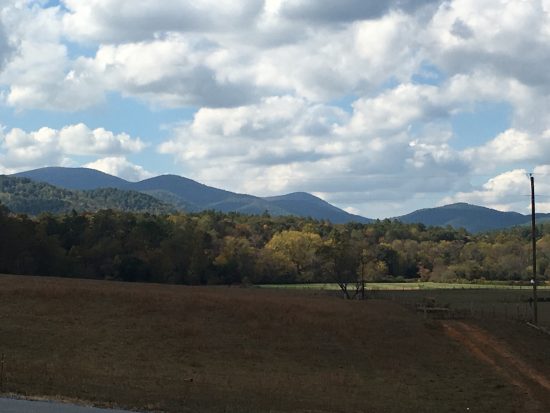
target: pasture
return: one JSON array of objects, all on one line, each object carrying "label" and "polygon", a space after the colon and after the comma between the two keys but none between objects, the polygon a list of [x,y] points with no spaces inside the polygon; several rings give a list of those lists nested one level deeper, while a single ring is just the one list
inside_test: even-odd
[{"label": "pasture", "polygon": [[[524,382],[511,379],[475,354],[466,339],[468,325],[447,325],[435,320],[427,320],[392,297],[372,298],[366,301],[347,301],[326,292],[217,287],[193,287],[18,276],[0,276],[0,351],[5,357],[2,385],[2,393],[80,401],[99,406],[128,408],[140,411],[174,412],[545,412],[550,410],[550,401],[545,392],[531,391]],[[473,326],[492,339],[501,341],[514,351],[524,346],[537,350],[521,359],[528,365],[535,365],[540,377],[550,377],[550,338],[521,324],[502,320],[504,327],[496,330],[480,325]]]}]

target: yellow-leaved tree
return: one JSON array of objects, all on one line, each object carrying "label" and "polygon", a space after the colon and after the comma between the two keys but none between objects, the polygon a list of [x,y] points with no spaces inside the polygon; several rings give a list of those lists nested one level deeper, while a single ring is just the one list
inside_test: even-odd
[{"label": "yellow-leaved tree", "polygon": [[266,244],[266,248],[272,250],[278,254],[282,259],[286,260],[294,266],[299,279],[305,280],[308,270],[314,267],[317,257],[316,253],[323,243],[321,237],[317,234],[309,232],[304,232],[293,230],[288,230],[274,234],[271,240]]}]

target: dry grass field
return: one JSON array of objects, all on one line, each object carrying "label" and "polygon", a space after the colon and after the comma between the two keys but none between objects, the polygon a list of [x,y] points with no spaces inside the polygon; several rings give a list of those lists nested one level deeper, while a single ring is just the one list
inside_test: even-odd
[{"label": "dry grass field", "polygon": [[[31,277],[0,276],[0,350],[5,356],[3,392],[66,399],[76,399],[102,406],[114,406],[143,411],[181,412],[468,412],[548,412],[550,408],[544,394],[527,390],[482,357],[463,340],[468,328],[427,320],[395,302],[385,300],[347,301],[320,293],[215,287],[191,287]],[[550,346],[550,339],[526,328],[524,336],[510,347],[534,344]],[[547,350],[529,355],[527,362],[539,363],[543,376],[550,371],[550,358]],[[505,340],[516,331],[505,329],[524,325],[507,323],[496,340]]]}]

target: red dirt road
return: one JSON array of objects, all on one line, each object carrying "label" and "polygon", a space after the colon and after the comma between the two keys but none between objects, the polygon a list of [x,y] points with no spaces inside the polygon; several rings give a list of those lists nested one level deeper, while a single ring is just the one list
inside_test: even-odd
[{"label": "red dirt road", "polygon": [[462,345],[477,359],[493,368],[497,373],[525,394],[525,404],[522,411],[527,412],[550,412],[550,378],[525,361],[504,342],[496,338],[484,329],[462,321],[446,321],[442,323],[447,334]]}]

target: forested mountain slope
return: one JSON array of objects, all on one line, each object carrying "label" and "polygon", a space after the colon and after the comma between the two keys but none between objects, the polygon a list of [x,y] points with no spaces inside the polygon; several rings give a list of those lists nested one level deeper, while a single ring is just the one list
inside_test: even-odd
[{"label": "forested mountain slope", "polygon": [[319,198],[307,193],[291,194],[268,198],[264,198],[246,194],[241,194],[208,186],[187,178],[175,175],[163,175],[143,180],[139,182],[130,182],[89,168],[76,168],[48,167],[19,173],[14,176],[30,178],[35,181],[42,182],[68,189],[85,189],[114,188],[137,191],[150,195],[167,204],[172,205],[175,209],[191,212],[210,210],[225,212],[236,212],[246,214],[262,214],[266,212],[275,216],[293,215],[303,217],[311,217],[336,223],[357,222],[365,223],[373,220],[356,215],[351,214],[326,202]]},{"label": "forested mountain slope", "polygon": [[42,182],[36,182],[27,178],[20,178],[0,175],[0,202],[14,212],[35,215],[45,212],[56,213],[66,213],[72,211],[97,211],[103,209],[113,209],[130,212],[146,212],[158,214],[174,212],[175,208],[151,196],[135,191],[128,191],[112,188],[106,188],[82,191],[61,188]]},{"label": "forested mountain slope", "polygon": [[[406,215],[395,218],[405,223],[420,223],[430,226],[451,226],[455,228],[464,228],[471,232],[478,232],[508,228],[516,226],[530,224],[531,220],[530,215],[525,215],[515,212],[504,212],[480,206],[463,203],[457,203],[435,208],[430,208],[418,210]],[[537,214],[538,219],[546,219],[550,214]]]}]

